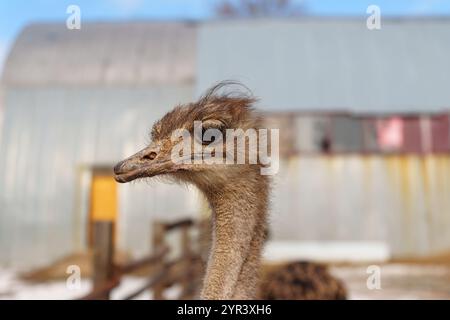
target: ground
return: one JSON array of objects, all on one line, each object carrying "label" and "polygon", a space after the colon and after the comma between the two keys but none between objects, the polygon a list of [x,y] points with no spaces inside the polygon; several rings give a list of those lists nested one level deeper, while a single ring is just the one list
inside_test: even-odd
[{"label": "ground", "polygon": [[[368,264],[357,264],[337,265],[331,267],[331,273],[343,280],[349,291],[349,299],[450,299],[450,266],[442,264],[392,263],[379,264],[381,277],[381,288],[370,290],[367,286],[367,280],[370,275],[367,271]],[[31,284],[20,280],[13,270],[0,269],[0,299],[75,299],[81,297],[89,292],[92,286],[89,279],[81,280],[81,288],[74,290],[68,290],[65,281],[55,281],[38,284]],[[124,277],[120,287],[112,291],[112,299],[120,299],[137,288],[145,282],[145,278],[139,277]],[[168,298],[177,296],[177,287],[168,292]],[[137,298],[144,299],[152,298],[150,292],[145,292]]]},{"label": "ground", "polygon": [[[90,279],[82,279],[80,288],[69,290],[65,281],[51,281],[44,283],[33,284],[20,280],[17,273],[11,270],[4,269],[0,269],[0,299],[51,299],[57,299],[61,300],[72,299],[78,299],[89,293],[92,287]],[[143,277],[126,276],[122,278],[121,285],[116,289],[112,291],[111,299],[121,299],[140,287],[146,283],[147,279]],[[178,292],[178,288],[171,288],[167,293],[168,298],[177,296]],[[147,291],[140,295],[137,299],[151,299],[151,293]]]},{"label": "ground", "polygon": [[380,265],[381,285],[381,289],[368,289],[367,284],[367,280],[370,275],[367,272],[368,265],[353,265],[334,267],[331,268],[332,273],[344,281],[348,289],[350,299],[450,299],[450,266],[443,265],[404,263],[388,263]]}]

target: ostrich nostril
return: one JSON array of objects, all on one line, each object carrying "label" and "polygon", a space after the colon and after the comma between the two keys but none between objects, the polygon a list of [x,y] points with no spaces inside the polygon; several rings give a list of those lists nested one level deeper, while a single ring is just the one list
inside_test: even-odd
[{"label": "ostrich nostril", "polygon": [[157,154],[154,152],[150,152],[150,153],[143,156],[143,159],[146,160],[154,160],[156,158]]},{"label": "ostrich nostril", "polygon": [[114,170],[113,168],[115,174],[119,174],[120,173],[122,168],[123,163],[122,161],[118,163],[114,166]]}]

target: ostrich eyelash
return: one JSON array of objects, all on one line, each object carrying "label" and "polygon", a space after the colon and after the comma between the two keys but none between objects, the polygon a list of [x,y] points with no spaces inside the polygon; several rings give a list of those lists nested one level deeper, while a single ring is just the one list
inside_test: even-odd
[{"label": "ostrich eyelash", "polygon": [[220,120],[204,119],[202,122],[203,127],[205,130],[210,129],[217,129],[222,130],[227,127],[227,124],[224,122]]}]

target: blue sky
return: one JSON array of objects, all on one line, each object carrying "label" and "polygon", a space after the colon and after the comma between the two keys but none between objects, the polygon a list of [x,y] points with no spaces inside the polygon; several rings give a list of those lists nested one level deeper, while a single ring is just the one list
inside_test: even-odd
[{"label": "blue sky", "polygon": [[[66,11],[67,5],[76,4],[81,8],[81,21],[110,20],[153,19],[209,19],[213,17],[213,8],[217,0],[38,0],[0,0],[0,70],[3,61],[15,37],[26,24],[36,21],[60,21],[64,23],[67,17]],[[315,16],[331,16],[366,15],[366,8],[372,4],[378,5],[381,9],[382,16],[420,16],[441,15],[450,16],[450,0],[307,0],[293,0],[305,4],[308,14]]]}]

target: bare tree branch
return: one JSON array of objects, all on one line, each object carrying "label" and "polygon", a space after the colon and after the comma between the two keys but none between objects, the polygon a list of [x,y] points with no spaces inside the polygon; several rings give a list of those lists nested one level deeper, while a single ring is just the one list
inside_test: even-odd
[{"label": "bare tree branch", "polygon": [[215,9],[216,15],[223,18],[244,17],[280,17],[304,15],[306,10],[303,1],[283,0],[221,0]]}]

